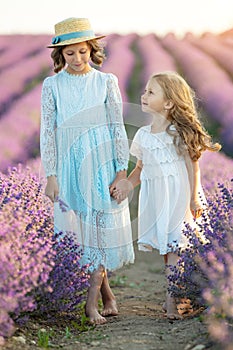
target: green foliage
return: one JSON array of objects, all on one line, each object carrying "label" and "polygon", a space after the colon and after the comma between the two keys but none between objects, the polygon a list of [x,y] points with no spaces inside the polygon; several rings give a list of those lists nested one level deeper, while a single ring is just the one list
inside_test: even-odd
[{"label": "green foliage", "polygon": [[39,347],[44,348],[49,348],[50,344],[50,337],[52,336],[53,332],[48,332],[44,329],[40,329],[38,332],[38,341],[37,343]]},{"label": "green foliage", "polygon": [[141,74],[143,70],[143,62],[138,50],[136,41],[132,44],[131,49],[135,56],[135,63],[131,78],[128,85],[127,90],[127,94],[130,102],[132,103],[136,103],[140,104],[140,97],[141,93],[140,93],[144,87],[143,88],[141,83],[141,85],[139,85],[141,81]]},{"label": "green foliage", "polygon": [[67,326],[66,325],[65,332],[65,337],[66,339],[70,339],[72,335],[69,327]]},{"label": "green foliage", "polygon": [[121,287],[126,285],[126,282],[128,278],[127,276],[116,276],[116,278],[115,279],[111,279],[110,282],[110,286],[113,287]]}]

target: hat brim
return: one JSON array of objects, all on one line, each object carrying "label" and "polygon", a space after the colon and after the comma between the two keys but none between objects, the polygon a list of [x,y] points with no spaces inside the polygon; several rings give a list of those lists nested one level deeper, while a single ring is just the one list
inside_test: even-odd
[{"label": "hat brim", "polygon": [[83,42],[93,40],[101,39],[105,37],[106,37],[106,35],[103,35],[99,36],[89,37],[75,38],[67,40],[54,44],[48,45],[47,48],[52,48],[69,45]]}]

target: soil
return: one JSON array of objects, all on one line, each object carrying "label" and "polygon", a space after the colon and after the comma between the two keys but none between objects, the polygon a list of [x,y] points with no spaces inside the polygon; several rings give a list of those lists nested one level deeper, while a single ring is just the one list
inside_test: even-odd
[{"label": "soil", "polygon": [[[66,316],[50,320],[34,318],[23,327],[17,329],[16,333],[6,343],[1,349],[22,350],[47,348],[51,349],[80,350],[88,349],[141,350],[199,350],[203,349],[218,350],[222,349],[212,342],[208,335],[207,325],[203,320],[203,309],[196,310],[191,314],[178,321],[169,321],[162,310],[165,294],[165,281],[163,259],[157,252],[150,253],[138,252],[135,246],[136,259],[134,264],[125,267],[110,276],[110,281],[118,302],[119,312],[118,316],[108,318],[108,323],[100,326],[88,326],[84,319],[80,324],[80,317],[72,320]],[[39,331],[42,336],[38,336]]]}]

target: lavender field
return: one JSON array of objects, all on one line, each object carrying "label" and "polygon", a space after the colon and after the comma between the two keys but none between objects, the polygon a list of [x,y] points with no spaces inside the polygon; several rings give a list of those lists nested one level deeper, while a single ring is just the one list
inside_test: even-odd
[{"label": "lavender field", "polygon": [[[199,98],[203,122],[212,135],[223,145],[222,152],[217,156],[224,161],[226,156],[233,158],[233,125],[232,121],[233,115],[233,69],[232,60],[233,44],[224,37],[208,34],[196,38],[190,33],[180,40],[171,33],[163,37],[157,37],[154,33],[143,36],[133,33],[126,35],[111,34],[105,38],[107,58],[100,70],[117,74],[124,104],[140,104],[140,95],[150,74],[157,71],[166,70],[175,70],[182,74],[196,91]],[[0,171],[5,172],[8,167],[19,163],[26,164],[37,159],[39,164],[39,143],[40,101],[41,85],[45,76],[53,74],[52,61],[50,57],[50,50],[45,47],[50,40],[50,35],[1,35],[0,40],[1,45],[0,62],[1,91],[0,96],[0,114],[1,132],[0,145],[1,149],[0,160]]]},{"label": "lavender field", "polygon": [[[63,254],[67,246],[72,246],[73,242],[61,241],[60,245],[55,241],[52,232],[52,224],[49,218],[51,206],[43,197],[43,170],[41,166],[39,144],[40,118],[40,98],[42,82],[46,76],[54,74],[49,50],[46,46],[52,38],[48,35],[0,35],[0,181],[0,221],[1,225],[0,268],[1,279],[0,292],[0,342],[4,343],[4,338],[13,334],[15,330],[14,321],[23,313],[35,310],[42,313],[44,308],[53,307],[62,311],[72,311],[82,299],[82,291],[87,287],[88,277],[79,265],[73,249],[67,256]],[[215,141],[222,143],[222,150],[218,153],[205,152],[201,160],[202,182],[208,196],[212,212],[211,220],[215,232],[209,233],[213,242],[209,250],[204,252],[198,247],[198,258],[202,257],[202,263],[197,265],[205,276],[205,288],[202,296],[209,308],[208,320],[211,320],[209,330],[211,337],[222,344],[222,349],[230,349],[233,339],[232,333],[233,311],[232,297],[233,293],[233,259],[232,220],[233,136],[233,31],[216,35],[208,33],[198,37],[189,32],[182,38],[178,38],[171,32],[161,38],[152,33],[144,36],[133,33],[126,35],[113,34],[105,37],[107,58],[100,70],[116,74],[118,78],[126,113],[128,105],[132,109],[139,110],[140,96],[151,73],[163,70],[174,70],[179,72],[196,91],[200,104],[201,119]],[[76,295],[67,278],[72,279],[80,293]],[[64,281],[64,288],[58,287],[58,280]],[[62,302],[67,294],[71,303]],[[75,269],[70,267],[70,261],[75,262]],[[126,130],[131,133],[130,124]],[[68,278],[64,271],[69,271]],[[56,268],[60,263],[61,269]],[[36,266],[40,266],[39,272]]]}]

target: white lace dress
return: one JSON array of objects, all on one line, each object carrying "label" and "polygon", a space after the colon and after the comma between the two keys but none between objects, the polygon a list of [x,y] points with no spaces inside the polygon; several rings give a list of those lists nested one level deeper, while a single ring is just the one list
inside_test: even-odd
[{"label": "white lace dress", "polygon": [[119,206],[109,195],[109,186],[114,179],[117,172],[128,168],[129,151],[127,136],[124,126],[122,114],[122,103],[116,76],[112,74],[103,73],[93,68],[85,75],[71,75],[64,70],[53,76],[46,78],[43,83],[41,101],[41,130],[40,139],[41,157],[46,176],[56,175],[59,187],[59,202],[54,203],[54,219],[55,231],[69,232],[82,249],[83,255],[81,261],[83,265],[90,264],[89,270],[93,271],[102,265],[109,270],[114,270],[134,261],[134,255],[128,200],[123,201]]},{"label": "white lace dress", "polygon": [[[186,247],[188,243],[187,238],[182,232],[185,227],[185,223],[189,223],[193,228],[196,227],[193,217],[190,210],[190,185],[185,161],[183,156],[179,156],[173,143],[173,137],[166,132],[161,132],[155,134],[151,133],[151,125],[147,125],[139,129],[134,136],[130,149],[130,153],[138,159],[142,160],[143,166],[141,174],[141,184],[139,198],[138,229],[138,244],[139,250],[150,251],[154,248],[159,250],[160,254],[163,255],[180,247]],[[206,200],[200,183],[199,190],[204,205]],[[170,128],[175,131],[174,125]]]}]

